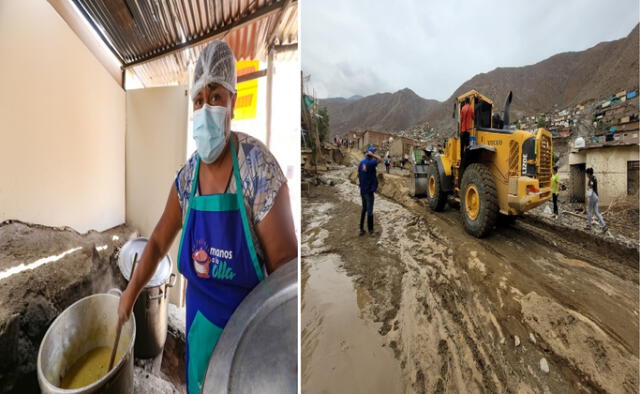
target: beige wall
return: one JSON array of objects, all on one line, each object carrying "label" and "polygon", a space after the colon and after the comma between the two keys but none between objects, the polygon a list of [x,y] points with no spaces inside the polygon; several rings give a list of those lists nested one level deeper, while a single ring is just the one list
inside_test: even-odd
[{"label": "beige wall", "polygon": [[122,86],[122,80],[121,63],[116,57],[84,18],[82,14],[76,8],[71,0],[47,0],[51,5],[78,37],[118,84]]},{"label": "beige wall", "polygon": [[1,0],[0,8],[0,112],[0,220],[15,219],[53,226],[69,226],[81,232],[92,229],[103,230],[124,223],[125,203],[124,133],[125,129],[125,93],[56,12],[48,2],[40,0]]},{"label": "beige wall", "polygon": [[363,144],[364,142],[364,148],[366,148],[371,144],[375,145],[380,146],[385,142],[389,141],[387,140],[393,135],[373,132],[365,132],[364,137]]},{"label": "beige wall", "polygon": [[590,167],[594,169],[594,174],[598,181],[598,193],[601,205],[606,205],[616,198],[627,196],[627,161],[639,161],[639,149],[636,144],[631,146],[626,146],[608,147],[593,149],[586,149],[576,153],[571,153],[569,159],[569,164],[576,164],[585,163],[587,169]]},{"label": "beige wall", "polygon": [[[170,189],[177,173],[186,160],[186,149],[188,104],[185,86],[152,88],[127,91],[126,96],[127,124],[126,131],[126,222],[140,232],[142,236],[149,237],[164,209]],[[176,272],[177,254],[180,232],[170,251],[170,255],[174,263],[174,272]],[[180,303],[181,283],[171,294],[171,302]]]},{"label": "beige wall", "polygon": [[389,150],[389,154],[397,159],[402,159],[404,152],[404,145],[402,139],[398,138],[391,143]]}]

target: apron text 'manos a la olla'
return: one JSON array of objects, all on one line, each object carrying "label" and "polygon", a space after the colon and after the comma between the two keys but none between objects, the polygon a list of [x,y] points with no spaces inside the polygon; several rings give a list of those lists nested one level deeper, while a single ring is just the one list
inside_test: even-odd
[{"label": "apron text 'manos a la olla'", "polygon": [[189,393],[200,393],[210,357],[222,332],[230,317],[241,302],[264,277],[256,252],[249,226],[249,221],[244,203],[242,185],[233,135],[230,139],[233,163],[233,174],[236,184],[236,194],[228,193],[209,195],[195,195],[198,185],[200,158],[198,157],[192,182],[189,202],[183,225],[183,229],[178,256],[178,268],[188,281],[186,293],[186,328],[187,332],[186,361],[186,371],[187,387]]}]

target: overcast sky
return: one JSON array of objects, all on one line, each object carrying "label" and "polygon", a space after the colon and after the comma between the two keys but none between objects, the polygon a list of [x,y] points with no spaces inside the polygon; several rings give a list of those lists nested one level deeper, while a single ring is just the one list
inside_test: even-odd
[{"label": "overcast sky", "polygon": [[397,0],[392,1],[362,0],[302,0],[301,5],[301,48],[303,72],[311,75],[311,84],[318,97],[345,97],[395,91],[408,87],[424,98],[443,100],[449,97],[458,86],[478,73],[488,72],[498,67],[522,66],[536,63],[558,53],[584,50],[600,42],[614,40],[627,36],[640,19],[638,0],[528,0],[465,1]]}]

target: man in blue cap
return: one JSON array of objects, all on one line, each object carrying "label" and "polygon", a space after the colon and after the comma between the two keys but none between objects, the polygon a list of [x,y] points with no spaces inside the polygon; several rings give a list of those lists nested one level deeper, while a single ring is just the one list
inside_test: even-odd
[{"label": "man in blue cap", "polygon": [[360,235],[365,235],[364,224],[365,213],[367,217],[368,230],[370,235],[374,235],[373,224],[373,216],[374,194],[377,189],[378,185],[376,170],[378,163],[382,161],[380,157],[375,154],[375,148],[370,146],[363,160],[359,163],[358,172],[361,196],[362,200],[362,208],[360,222]]}]

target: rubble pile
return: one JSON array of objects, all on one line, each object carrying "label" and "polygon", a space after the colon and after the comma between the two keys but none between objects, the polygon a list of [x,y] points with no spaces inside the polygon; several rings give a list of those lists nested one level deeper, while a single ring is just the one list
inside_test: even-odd
[{"label": "rubble pile", "polygon": [[640,251],[640,244],[638,240],[638,213],[637,196],[629,196],[628,198],[615,200],[605,209],[601,211],[607,225],[605,232],[594,222],[591,230],[587,229],[586,222],[586,212],[584,203],[558,202],[559,214],[556,218],[552,213],[552,204],[548,203],[527,212],[525,216],[539,221],[549,226],[562,228],[583,233],[585,237],[592,237],[629,249],[635,249]]},{"label": "rubble pile", "polygon": [[181,392],[178,387],[171,382],[171,379],[160,370],[159,365],[162,360],[162,354],[156,359],[134,359],[134,394],[176,394]]},{"label": "rubble pile", "polygon": [[613,227],[619,228],[622,233],[632,239],[638,239],[639,233],[639,222],[640,210],[638,204],[638,195],[631,195],[613,201],[603,212],[609,220]]}]

